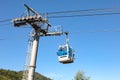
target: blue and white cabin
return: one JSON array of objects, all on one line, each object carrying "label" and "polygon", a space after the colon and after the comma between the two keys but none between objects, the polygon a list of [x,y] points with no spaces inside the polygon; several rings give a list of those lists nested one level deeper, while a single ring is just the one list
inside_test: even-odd
[{"label": "blue and white cabin", "polygon": [[57,56],[58,54],[58,61],[64,64],[73,63],[75,58],[74,57],[74,51],[71,46],[70,47],[68,43],[69,41],[68,36],[68,32],[65,32],[66,36],[66,44],[64,45],[60,45],[58,49]]},{"label": "blue and white cabin", "polygon": [[58,61],[64,64],[73,63],[74,61],[74,50],[71,48],[73,47],[71,47],[67,44],[65,45],[60,45],[58,49],[57,56],[58,54]]}]

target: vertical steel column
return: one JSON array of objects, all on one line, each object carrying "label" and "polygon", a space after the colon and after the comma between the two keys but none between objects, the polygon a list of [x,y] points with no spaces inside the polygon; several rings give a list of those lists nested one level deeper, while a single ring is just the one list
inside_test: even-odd
[{"label": "vertical steel column", "polygon": [[30,62],[29,67],[28,80],[34,80],[35,71],[36,65],[37,55],[38,51],[39,39],[40,36],[39,35],[40,32],[36,30],[35,29],[35,33],[33,35],[33,40],[34,38],[33,43],[32,49]]}]

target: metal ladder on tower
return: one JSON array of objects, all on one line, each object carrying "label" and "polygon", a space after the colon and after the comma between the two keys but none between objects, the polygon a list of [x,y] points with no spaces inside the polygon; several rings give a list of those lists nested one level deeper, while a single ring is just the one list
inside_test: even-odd
[{"label": "metal ladder on tower", "polygon": [[28,44],[26,55],[26,61],[25,59],[24,69],[23,73],[22,80],[27,80],[28,79],[29,67],[30,62],[31,54],[33,43],[33,36],[32,38],[33,31],[31,31],[29,35]]}]

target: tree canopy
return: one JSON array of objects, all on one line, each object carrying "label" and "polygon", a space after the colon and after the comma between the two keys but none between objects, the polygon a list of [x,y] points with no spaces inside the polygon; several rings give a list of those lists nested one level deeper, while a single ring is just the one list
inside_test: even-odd
[{"label": "tree canopy", "polygon": [[[22,80],[22,77],[23,71],[17,71],[19,72],[10,70],[0,69],[0,80]],[[35,80],[53,80],[51,79],[46,77],[38,73],[35,73]]]},{"label": "tree canopy", "polygon": [[74,80],[90,80],[90,77],[86,77],[84,72],[82,71],[78,71],[75,76]]}]

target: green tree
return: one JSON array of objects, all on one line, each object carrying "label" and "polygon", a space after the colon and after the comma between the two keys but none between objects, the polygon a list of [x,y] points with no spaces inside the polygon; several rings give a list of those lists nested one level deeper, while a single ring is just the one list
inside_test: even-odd
[{"label": "green tree", "polygon": [[[23,71],[18,71],[20,72],[10,70],[0,69],[0,80],[22,80],[22,77]],[[53,80],[51,79],[46,77],[38,73],[35,73],[35,80]]]},{"label": "green tree", "polygon": [[75,76],[75,80],[90,80],[90,77],[86,77],[83,71],[78,71]]}]

